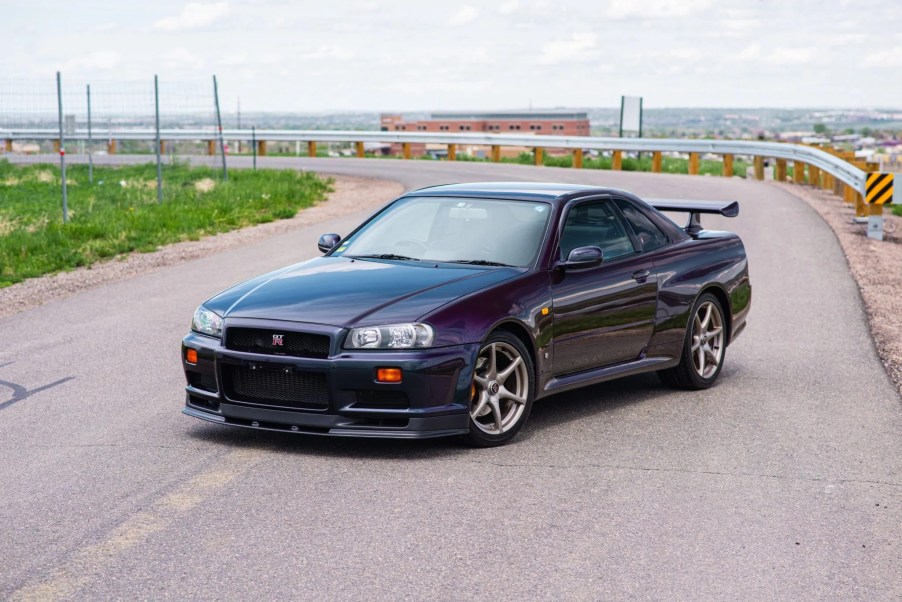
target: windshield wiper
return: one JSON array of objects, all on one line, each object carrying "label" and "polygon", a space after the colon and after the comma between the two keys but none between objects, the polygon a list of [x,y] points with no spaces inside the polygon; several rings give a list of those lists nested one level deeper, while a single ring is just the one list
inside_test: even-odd
[{"label": "windshield wiper", "polygon": [[515,267],[511,265],[504,263],[487,260],[477,259],[473,259],[471,260],[454,260],[444,262],[446,263],[452,263],[473,265],[486,266],[509,267]]},{"label": "windshield wiper", "polygon": [[381,254],[350,255],[347,255],[344,257],[365,259],[369,258],[376,259],[401,260],[420,261],[420,259],[415,258],[407,256],[389,253],[383,253]]}]

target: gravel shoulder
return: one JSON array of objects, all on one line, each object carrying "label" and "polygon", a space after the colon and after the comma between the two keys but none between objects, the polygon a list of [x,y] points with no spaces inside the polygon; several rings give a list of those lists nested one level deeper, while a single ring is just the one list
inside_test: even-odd
[{"label": "gravel shoulder", "polygon": [[376,208],[401,194],[404,189],[401,184],[391,181],[343,175],[332,175],[334,191],[325,200],[310,208],[299,211],[295,217],[228,232],[194,241],[188,241],[166,246],[150,253],[133,253],[85,267],[31,279],[0,289],[0,319],[100,286],[147,273],[233,248],[246,245],[267,237],[280,234],[359,211]]},{"label": "gravel shoulder", "polygon": [[873,339],[879,356],[890,378],[902,395],[902,218],[896,216],[888,209],[884,210],[885,224],[884,241],[876,241],[866,237],[866,225],[853,223],[854,207],[833,194],[814,188],[788,184],[773,183],[803,200],[822,216],[835,233],[848,262],[850,271],[859,287]]}]

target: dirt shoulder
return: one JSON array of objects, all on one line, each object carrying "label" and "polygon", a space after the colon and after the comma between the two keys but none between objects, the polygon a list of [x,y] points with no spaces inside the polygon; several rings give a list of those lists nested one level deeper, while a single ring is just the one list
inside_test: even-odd
[{"label": "dirt shoulder", "polygon": [[866,225],[852,223],[854,212],[853,206],[845,203],[835,195],[809,187],[774,183],[787,191],[801,198],[817,211],[834,231],[847,258],[850,270],[860,289],[875,346],[890,378],[902,394],[902,218],[893,215],[889,209],[884,209],[885,223],[885,239],[881,242],[866,238]]},{"label": "dirt shoulder", "polygon": [[133,277],[236,247],[247,245],[264,238],[370,208],[374,209],[403,193],[403,187],[395,182],[368,178],[334,175],[334,190],[325,201],[299,212],[295,217],[228,232],[194,241],[187,241],[167,246],[151,253],[134,253],[87,267],[31,279],[0,289],[0,319],[96,287]]}]

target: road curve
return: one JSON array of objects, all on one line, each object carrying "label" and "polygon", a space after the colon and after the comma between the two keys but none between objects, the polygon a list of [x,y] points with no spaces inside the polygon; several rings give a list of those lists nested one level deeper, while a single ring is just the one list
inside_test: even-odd
[{"label": "road curve", "polygon": [[705,219],[706,225],[730,227],[742,235],[749,253],[755,295],[748,329],[728,351],[719,386],[700,393],[672,392],[647,375],[542,400],[514,445],[478,451],[451,441],[414,442],[331,439],[231,430],[184,417],[178,346],[196,303],[240,279],[314,255],[320,231],[347,232],[363,215],[353,216],[89,291],[0,321],[0,598],[441,599],[839,599],[900,600],[902,592],[902,404],[875,354],[855,284],[832,232],[808,206],[776,186],[736,179],[447,162],[260,158],[260,164],[396,179],[409,188],[456,181],[531,180],[582,182],[621,187],[646,196],[741,200],[741,216],[734,220]]}]

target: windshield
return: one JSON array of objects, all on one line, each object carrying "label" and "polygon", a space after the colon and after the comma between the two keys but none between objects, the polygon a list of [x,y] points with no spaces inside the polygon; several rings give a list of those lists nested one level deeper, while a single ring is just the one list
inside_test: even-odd
[{"label": "windshield", "polygon": [[503,265],[523,267],[535,262],[550,214],[550,205],[540,202],[438,197],[410,197],[398,201],[368,223],[337,249],[333,256],[471,263],[477,265]]}]

